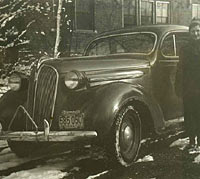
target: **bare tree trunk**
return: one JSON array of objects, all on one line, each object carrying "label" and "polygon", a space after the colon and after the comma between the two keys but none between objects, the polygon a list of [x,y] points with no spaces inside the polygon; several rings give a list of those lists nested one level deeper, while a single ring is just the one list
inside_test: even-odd
[{"label": "bare tree trunk", "polygon": [[56,59],[59,55],[59,53],[58,49],[61,39],[60,35],[61,23],[61,16],[62,8],[63,0],[59,0],[57,14],[57,23],[56,38],[54,52],[54,56]]}]

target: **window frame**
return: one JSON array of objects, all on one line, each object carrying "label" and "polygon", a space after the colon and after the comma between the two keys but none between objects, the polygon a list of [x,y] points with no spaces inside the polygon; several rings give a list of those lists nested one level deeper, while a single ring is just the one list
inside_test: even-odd
[{"label": "window frame", "polygon": [[[175,59],[179,58],[179,55],[177,55],[177,43],[176,39],[177,33],[188,33],[188,32],[183,30],[181,31],[174,31],[166,33],[162,39],[159,49],[160,49],[160,53],[166,60],[166,58],[168,59],[170,58],[176,60],[174,61],[178,61]],[[162,49],[161,51],[163,44],[164,41],[167,37],[168,36],[171,34],[173,36],[173,40],[174,54],[176,55],[172,56],[165,55],[162,53]],[[167,61],[165,60],[159,60],[162,61]],[[171,59],[170,61],[172,61]]]},{"label": "window frame", "polygon": [[[122,27],[125,28],[128,26],[125,26],[125,14],[124,3],[125,5],[124,1],[126,0],[122,0]],[[135,1],[135,10],[134,8],[135,14],[134,13],[135,18],[135,22],[134,24],[134,20],[132,26],[137,25],[137,7],[138,9],[137,4],[137,0],[132,0],[130,1]]]},{"label": "window frame", "polygon": [[[176,38],[174,32],[170,33],[172,32],[167,33],[164,37],[163,37],[161,45],[160,50],[161,53],[164,58],[177,58],[176,53],[177,55],[176,50]],[[164,42],[166,39],[166,37],[167,39],[170,35],[172,35],[173,40],[172,44],[173,42],[173,49],[174,55],[170,56],[172,55],[167,55],[163,54],[162,49]]]},{"label": "window frame", "polygon": [[[144,2],[152,3],[152,10],[151,14],[152,20],[152,24],[155,24],[154,11],[155,13],[155,1],[151,0],[142,0],[140,1],[141,5],[143,1]],[[142,10],[140,5],[140,13],[141,25],[143,25],[142,20]],[[145,15],[144,17],[146,17]],[[149,16],[148,15],[148,17],[149,17]]]},{"label": "window frame", "polygon": [[[192,6],[192,18],[200,18],[200,4],[196,3],[193,3]],[[197,6],[197,17],[195,16],[193,16],[193,7],[196,6]],[[198,10],[199,8],[199,12]]]},{"label": "window frame", "polygon": [[[122,53],[124,54],[128,54],[143,55],[149,55],[153,53],[154,52],[158,42],[158,37],[156,33],[149,31],[150,32],[146,31],[141,31],[143,32],[132,32],[122,33],[110,35],[108,35],[101,37],[97,38],[92,41],[88,45],[85,49],[84,52],[84,56],[89,56],[88,53],[88,52],[90,45],[96,41],[102,40],[105,39],[109,39],[110,42],[110,38],[120,36],[125,36],[129,35],[142,34],[140,33],[146,34],[150,34],[154,35],[155,39],[155,40],[152,50],[148,53]],[[117,55],[115,54],[109,54],[112,55]],[[102,55],[98,55],[96,56],[100,56]]]},{"label": "window frame", "polygon": [[[168,1],[156,1],[155,14],[155,24],[170,24],[171,22],[171,16],[170,7],[171,3]],[[168,9],[167,16],[168,14],[167,18],[168,16],[168,22],[166,23],[158,23],[157,20],[157,11],[158,3],[164,4],[168,4]],[[162,15],[161,17],[163,17]]]}]

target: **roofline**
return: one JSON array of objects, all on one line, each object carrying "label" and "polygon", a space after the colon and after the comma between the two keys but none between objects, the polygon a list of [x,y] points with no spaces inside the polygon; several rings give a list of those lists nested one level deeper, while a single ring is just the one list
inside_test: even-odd
[{"label": "roofline", "polygon": [[[160,31],[159,28],[163,28],[166,27],[164,28],[168,27],[168,29],[172,29],[172,31],[175,26],[177,30],[178,29],[186,29],[186,30],[190,28],[187,26],[182,25],[170,24],[153,24],[151,25],[145,25],[135,26],[131,28],[123,28],[112,30],[106,31],[101,33],[95,37],[95,39],[101,37],[105,35],[116,34],[124,33],[129,32],[133,32],[138,30],[136,29],[144,28],[144,29],[148,28],[152,29],[150,28],[154,28],[155,32],[158,31]],[[155,29],[156,26],[156,29],[159,29],[157,30],[155,30]]]}]

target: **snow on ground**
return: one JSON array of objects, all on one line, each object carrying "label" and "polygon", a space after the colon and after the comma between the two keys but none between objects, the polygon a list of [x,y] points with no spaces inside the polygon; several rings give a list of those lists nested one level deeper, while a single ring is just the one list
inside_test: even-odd
[{"label": "snow on ground", "polygon": [[[73,157],[71,159],[69,156],[65,157],[59,157],[55,159],[50,159],[46,161],[43,165],[38,165],[36,166],[32,169],[24,170],[13,173],[12,174],[8,176],[4,176],[3,179],[42,179],[47,177],[48,175],[48,179],[58,179],[62,178],[68,174],[67,172],[62,172],[66,167],[70,166],[76,162]],[[37,158],[30,158],[32,157],[26,158],[18,158],[15,154],[11,152],[9,148],[6,148],[0,152],[0,171],[1,171],[14,167],[20,166],[21,164],[25,164],[32,161],[37,160]]]},{"label": "snow on ground", "polygon": [[141,159],[139,159],[135,162],[147,162],[154,161],[154,159],[151,155],[147,155],[145,156]]},{"label": "snow on ground", "polygon": [[199,164],[200,162],[200,155],[197,155],[194,159],[193,163],[195,163]]},{"label": "snow on ground", "polygon": [[47,177],[48,175],[48,179],[60,179],[67,175],[69,173],[60,171],[63,170],[64,170],[67,165],[66,163],[66,159],[65,158],[52,160],[47,161],[47,162],[44,166],[38,165],[36,168],[28,170],[25,170],[13,173],[10,175],[2,178],[5,179],[42,179]]},{"label": "snow on ground", "polygon": [[183,150],[189,143],[189,138],[187,137],[188,138],[179,139],[170,144],[170,147],[177,147],[181,150]]},{"label": "snow on ground", "polygon": [[18,158],[14,153],[13,154],[9,148],[6,148],[0,152],[0,171],[3,170],[9,169],[9,168],[17,166],[27,162],[31,160],[32,159],[24,158]]},{"label": "snow on ground", "polygon": [[[189,143],[189,137],[181,139],[179,139],[175,141],[171,144],[170,143],[170,147],[177,147],[181,150],[184,150],[185,148]],[[193,163],[200,164],[200,154],[198,154],[195,158],[194,156]]]},{"label": "snow on ground", "polygon": [[[47,177],[48,175],[48,179],[59,179],[65,177],[66,177],[75,171],[79,171],[81,169],[75,165],[75,164],[81,160],[92,158],[95,160],[101,159],[102,158],[101,153],[98,153],[98,149],[96,152],[92,153],[90,149],[86,150],[86,153],[79,153],[73,152],[69,150],[64,152],[59,155],[55,154],[56,155],[51,154],[49,155],[47,154],[37,157],[20,158],[15,155],[10,149],[11,148],[7,147],[7,142],[3,141],[0,141],[0,148],[4,148],[1,146],[5,146],[5,148],[1,151],[0,152],[0,172],[3,171],[10,169],[14,167],[19,167],[23,165],[23,166],[27,164],[31,167],[28,169],[22,169],[16,172],[14,172],[7,176],[0,176],[0,178],[7,179],[42,179]],[[35,166],[30,166],[33,162],[38,160],[42,161],[37,164],[37,162],[33,165]],[[64,169],[72,167],[73,168],[69,171],[67,173]]]},{"label": "snow on ground", "polygon": [[103,172],[102,172],[98,174],[87,177],[87,179],[93,179],[101,176],[109,172],[108,170]]}]

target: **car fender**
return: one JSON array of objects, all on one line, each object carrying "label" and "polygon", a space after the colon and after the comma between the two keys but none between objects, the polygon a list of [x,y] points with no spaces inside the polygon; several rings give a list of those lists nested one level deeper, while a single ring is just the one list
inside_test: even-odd
[{"label": "car fender", "polygon": [[27,94],[27,90],[22,90],[16,91],[8,90],[0,99],[0,122],[2,123],[4,131],[5,130],[7,130],[7,128],[18,106],[24,104],[26,102]]},{"label": "car fender", "polygon": [[140,87],[131,85],[132,84],[125,83],[119,82],[121,83],[115,83],[109,84],[97,89],[94,96],[92,106],[90,109],[91,115],[93,119],[93,125],[92,125],[98,133],[100,135],[107,135],[110,130],[113,124],[116,115],[123,106],[127,103],[132,100],[137,100],[145,104],[149,109],[154,124],[155,132],[159,133],[159,129],[163,128],[165,123],[164,122],[164,117],[160,107],[156,102],[151,95],[143,91]]}]

